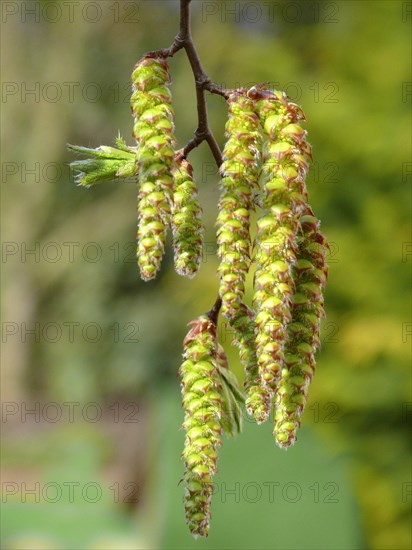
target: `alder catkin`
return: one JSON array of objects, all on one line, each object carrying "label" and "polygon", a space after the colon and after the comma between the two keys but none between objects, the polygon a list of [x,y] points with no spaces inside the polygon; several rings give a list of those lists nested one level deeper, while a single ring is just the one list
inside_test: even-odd
[{"label": "alder catkin", "polygon": [[182,455],[185,462],[185,471],[184,475],[185,493],[184,497],[186,518],[189,528],[194,536],[208,536],[210,513],[210,507],[213,490],[212,477],[216,473],[217,449],[221,442],[221,413],[222,409],[221,388],[217,355],[218,350],[216,326],[205,314],[191,322],[192,326],[184,341],[184,360],[179,371],[181,377],[182,399],[185,415],[183,426],[186,432],[185,446]]},{"label": "alder catkin", "polygon": [[132,74],[133,92],[131,99],[132,112],[135,120],[133,134],[137,142],[137,159],[139,168],[138,227],[137,239],[138,243],[137,255],[142,279],[147,280],[154,278],[159,270],[165,247],[167,227],[170,225],[173,194],[173,179],[172,172],[175,166],[174,112],[171,103],[171,94],[168,86],[170,78],[166,59],[145,56],[137,64]]},{"label": "alder catkin", "polygon": [[[234,435],[241,431],[243,405],[259,424],[265,421],[274,407],[274,434],[276,442],[282,449],[294,444],[308,395],[308,388],[315,369],[315,353],[320,344],[320,321],[324,314],[323,293],[327,276],[326,256],[327,242],[309,204],[305,182],[312,151],[300,122],[305,118],[302,110],[281,92],[266,90],[262,86],[219,92],[229,99],[228,119],[225,127],[227,140],[223,152],[217,222],[219,292],[215,304],[208,313],[195,319],[184,341],[183,361],[179,369],[186,436],[182,456],[185,466],[183,478],[186,521],[193,536],[208,536],[214,475],[217,471],[217,454],[223,434]],[[210,142],[211,133],[206,122],[204,129],[199,105],[199,128],[190,144],[177,153],[167,57],[183,46],[183,42],[176,40],[171,48],[145,55],[136,65],[132,75],[133,91],[131,103],[137,147],[128,147],[119,136],[114,147],[101,146],[95,149],[73,146],[68,147],[87,158],[72,163],[79,185],[88,186],[119,178],[138,177],[138,207],[137,256],[142,280],[152,280],[159,270],[164,253],[168,227],[172,228],[175,270],[182,276],[193,277],[199,269],[203,243],[202,213],[192,167],[184,155],[203,140]],[[239,389],[237,377],[229,368],[228,357],[216,338],[219,311],[227,320],[245,370],[244,395]],[[252,263],[256,264],[252,309],[245,302],[245,283]],[[252,246],[250,218],[256,207],[260,210],[257,219],[256,235]]]},{"label": "alder catkin", "polygon": [[176,272],[183,276],[193,277],[198,271],[202,255],[203,239],[204,228],[202,222],[202,210],[199,203],[197,187],[193,179],[193,169],[191,165],[187,160],[183,159],[178,165],[174,173],[173,208],[172,227],[173,233],[174,261]]},{"label": "alder catkin", "polygon": [[254,110],[254,102],[244,95],[234,94],[229,98],[229,116],[226,126],[227,139],[223,152],[223,163],[220,169],[222,177],[220,182],[221,194],[218,207],[217,228],[218,255],[220,262],[218,270],[220,278],[219,294],[222,300],[222,314],[231,319],[235,317],[237,310],[242,302],[245,289],[245,279],[249,269],[251,240],[249,228],[250,224],[250,212],[254,204],[254,197],[257,192],[258,180],[258,166],[261,135],[259,120]]},{"label": "alder catkin", "polygon": [[249,414],[254,417],[257,423],[260,424],[266,421],[270,413],[271,395],[266,386],[262,384],[259,375],[255,344],[255,313],[243,303],[237,311],[235,316],[232,321],[232,326],[235,330],[235,335],[234,342],[238,346],[240,359],[245,368],[245,380],[244,384],[246,396],[246,409]]},{"label": "alder catkin", "polygon": [[250,224],[250,215],[255,206],[255,198],[259,189],[258,182],[260,154],[262,139],[262,130],[255,108],[255,102],[240,92],[229,97],[229,111],[226,132],[227,139],[223,152],[223,163],[221,167],[221,192],[217,222],[217,234],[220,284],[219,291],[222,301],[222,314],[228,319],[230,327],[234,330],[234,343],[239,349],[240,359],[245,369],[245,388],[247,396],[246,405],[248,412],[254,416],[259,424],[268,417],[270,404],[265,388],[259,392],[255,391],[258,384],[258,371],[254,339],[255,326],[254,313],[243,302],[245,287],[245,281],[250,265],[251,247]]},{"label": "alder catkin", "polygon": [[308,388],[316,366],[314,355],[320,344],[320,321],[324,314],[323,292],[326,282],[327,274],[326,257],[327,245],[325,237],[319,231],[320,224],[308,206],[307,212],[300,219],[302,230],[299,240],[298,253],[298,259],[294,267],[294,274],[296,290],[292,308],[292,320],[288,327],[288,341],[285,354],[285,364],[275,401],[276,406],[274,433],[277,444],[282,448],[287,448],[296,441],[296,434],[301,422],[301,416],[307,401],[308,393]]},{"label": "alder catkin", "polygon": [[[186,156],[203,142],[208,144],[218,165],[221,178],[217,221],[218,295],[211,309],[190,323],[191,327],[184,340],[183,358],[179,371],[184,417],[185,442],[182,454],[185,516],[190,531],[195,538],[208,535],[218,455],[223,435],[233,436],[241,432],[244,407],[259,425],[274,413],[273,435],[278,446],[285,450],[294,444],[308,396],[308,390],[315,368],[315,353],[320,345],[320,323],[324,313],[323,294],[327,277],[326,253],[328,245],[308,201],[306,182],[311,149],[300,121],[305,120],[304,112],[282,92],[265,89],[267,82],[250,88],[226,89],[216,84],[204,73],[191,40],[189,2],[181,2],[181,28],[170,47],[146,53],[133,69],[131,107],[134,119],[133,133],[137,147],[129,147],[119,135],[113,147],[101,146],[94,149],[70,145],[69,149],[85,158],[71,163],[78,184],[87,187],[108,181],[130,178],[138,182],[138,202],[137,257],[141,278],[146,281],[156,278],[164,255],[168,228],[172,233],[175,271],[180,275],[192,278],[198,271],[202,256],[204,227],[193,170]],[[176,152],[175,123],[167,59],[180,50],[186,50],[196,80],[198,125],[193,139]],[[228,103],[228,117],[225,127],[226,142],[222,153],[209,126],[205,91],[225,97]],[[222,328],[233,334],[245,374],[244,391],[240,390],[237,376],[229,367],[228,356],[216,337],[220,312],[227,322]],[[247,302],[246,279],[254,265],[252,303]],[[250,225],[256,211],[256,232]]]},{"label": "alder catkin", "polygon": [[295,287],[292,274],[292,268],[296,261],[297,249],[297,236],[300,229],[299,218],[305,207],[307,199],[305,180],[308,168],[307,156],[310,152],[310,148],[306,141],[306,132],[298,124],[299,119],[303,118],[303,113],[296,105],[288,101],[284,93],[270,92],[258,102],[258,111],[265,134],[265,140],[263,148],[263,164],[260,177],[262,192],[259,198],[259,204],[263,211],[257,222],[257,227],[255,260],[257,264],[254,280],[254,293],[253,304],[256,309],[256,346],[260,377],[263,385],[267,387],[272,395],[276,392],[284,364],[284,349],[287,337],[287,326],[291,319],[291,308]]}]

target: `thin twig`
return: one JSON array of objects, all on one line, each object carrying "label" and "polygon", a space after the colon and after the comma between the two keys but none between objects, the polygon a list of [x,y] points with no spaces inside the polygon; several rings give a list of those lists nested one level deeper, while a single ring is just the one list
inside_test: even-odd
[{"label": "thin twig", "polygon": [[[190,4],[191,0],[180,0],[180,29],[169,48],[150,52],[145,55],[164,57],[164,58],[171,57],[180,50],[184,49],[192,69],[195,82],[197,101],[198,125],[193,138],[187,143],[185,147],[176,152],[176,159],[184,159],[193,149],[198,147],[204,141],[206,141],[213,155],[218,168],[222,165],[223,161],[222,153],[218,143],[209,125],[206,95],[206,91],[224,97],[227,101],[231,94],[240,91],[237,89],[226,89],[212,82],[210,78],[205,72],[203,68],[191,34],[190,11]],[[218,296],[214,305],[207,315],[216,326],[222,303],[220,296]]]},{"label": "thin twig", "polygon": [[237,91],[236,89],[227,89],[213,83],[203,68],[191,34],[190,13],[190,4],[191,0],[180,0],[180,29],[169,48],[149,52],[145,55],[164,57],[171,57],[181,49],[185,49],[194,76],[196,89],[197,102],[198,124],[194,137],[176,154],[180,158],[185,158],[192,150],[200,145],[203,141],[207,142],[216,162],[217,166],[220,167],[223,161],[221,150],[215,137],[209,125],[206,97],[206,91],[224,97],[227,101],[231,94]]},{"label": "thin twig", "polygon": [[222,305],[222,301],[220,297],[221,296],[218,296],[215,303],[211,309],[206,313],[206,315],[216,326],[219,314]]}]

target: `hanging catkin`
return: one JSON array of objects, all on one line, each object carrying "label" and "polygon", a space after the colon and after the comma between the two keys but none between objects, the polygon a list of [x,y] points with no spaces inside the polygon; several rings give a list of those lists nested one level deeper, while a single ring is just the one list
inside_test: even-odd
[{"label": "hanging catkin", "polygon": [[173,177],[172,172],[175,167],[174,111],[171,105],[171,95],[168,86],[170,78],[166,59],[146,56],[137,63],[132,75],[133,93],[131,99],[131,106],[135,121],[133,134],[137,142],[137,152],[139,188],[138,207],[138,244],[137,253],[141,276],[145,281],[155,277],[159,269],[165,248],[167,227],[170,226],[173,195]]}]

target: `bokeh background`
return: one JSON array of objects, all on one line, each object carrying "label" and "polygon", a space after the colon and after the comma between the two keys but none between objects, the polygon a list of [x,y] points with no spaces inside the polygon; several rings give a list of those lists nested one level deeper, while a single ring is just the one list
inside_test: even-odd
[{"label": "bokeh background", "polygon": [[[136,188],[134,182],[110,183],[87,190],[76,187],[67,164],[74,158],[66,149],[67,142],[94,147],[112,142],[119,131],[132,146],[129,100],[131,68],[145,51],[169,46],[178,28],[179,6],[176,0],[80,2],[2,1],[2,350],[2,549],[253,549],[408,549],[411,544],[410,506],[412,498],[409,423],[412,409],[410,359],[412,332],[409,289],[412,254],[411,217],[411,104],[410,45],[411,3],[394,1],[193,1],[193,34],[206,71],[215,82],[230,87],[267,81],[286,92],[304,108],[315,160],[308,180],[312,204],[331,243],[329,281],[326,298],[328,316],[323,325],[322,349],[297,445],[284,453],[273,444],[270,424],[258,427],[246,418],[242,437],[225,440],[220,455],[210,537],[206,540],[192,540],[184,523],[181,480],[182,418],[177,371],[187,322],[211,307],[217,290],[214,226],[219,188],[213,159],[205,144],[191,154],[208,229],[201,271],[193,281],[175,275],[170,249],[156,282],[140,282],[134,256]],[[196,127],[195,94],[187,60],[181,51],[170,63],[179,143],[184,146]],[[210,122],[222,146],[226,107],[222,97],[208,95]],[[223,325],[219,333],[240,381],[243,376],[228,332]]]}]

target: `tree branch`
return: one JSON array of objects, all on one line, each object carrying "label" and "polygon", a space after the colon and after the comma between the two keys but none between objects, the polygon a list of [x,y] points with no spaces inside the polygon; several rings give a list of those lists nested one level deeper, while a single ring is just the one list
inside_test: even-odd
[{"label": "tree branch", "polygon": [[216,325],[217,325],[218,318],[220,310],[222,305],[222,301],[219,295],[213,306],[206,314],[207,317]]},{"label": "tree branch", "polygon": [[223,97],[227,100],[232,93],[238,90],[224,88],[213,83],[203,68],[191,34],[190,11],[190,4],[191,0],[180,0],[180,29],[169,48],[150,52],[146,55],[165,57],[173,57],[180,49],[185,49],[194,76],[196,89],[197,102],[198,124],[194,137],[177,154],[178,158],[185,158],[192,150],[200,145],[203,141],[207,142],[216,162],[217,166],[220,167],[223,161],[221,150],[215,137],[209,125],[206,96],[206,91]]},{"label": "tree branch", "polygon": [[[206,91],[224,97],[227,101],[231,94],[240,91],[236,89],[226,89],[212,82],[210,78],[205,72],[203,68],[191,34],[190,7],[191,0],[180,0],[180,29],[169,48],[149,52],[147,55],[155,57],[173,57],[175,53],[184,48],[194,76],[196,90],[197,102],[198,125],[193,138],[187,143],[185,147],[176,152],[176,159],[184,159],[192,150],[200,145],[204,141],[206,141],[213,155],[218,168],[222,165],[223,161],[222,153],[218,143],[209,125],[206,95]],[[215,325],[217,322],[222,303],[219,294],[215,303],[207,315]]]}]

